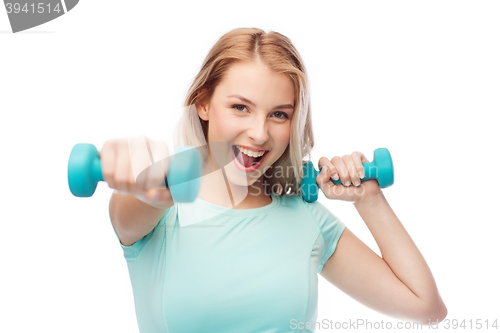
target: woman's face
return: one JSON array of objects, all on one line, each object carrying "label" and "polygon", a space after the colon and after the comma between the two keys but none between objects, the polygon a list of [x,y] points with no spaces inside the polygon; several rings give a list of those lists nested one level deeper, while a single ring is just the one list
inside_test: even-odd
[{"label": "woman's face", "polygon": [[[294,110],[294,88],[292,80],[284,74],[278,74],[270,71],[264,64],[255,62],[236,62],[230,66],[223,79],[216,88],[209,103],[198,107],[198,113],[201,118],[209,122],[208,133],[211,155],[213,159],[220,167],[224,167],[228,180],[235,185],[248,186],[252,184],[263,175],[266,170],[280,157],[288,146],[290,135],[291,121]],[[245,157],[244,152],[239,149],[234,145],[242,146],[257,153],[265,149],[265,154],[261,157],[259,162],[252,167],[248,162],[252,162],[253,158]],[[241,165],[235,157],[236,152],[248,166]]]}]

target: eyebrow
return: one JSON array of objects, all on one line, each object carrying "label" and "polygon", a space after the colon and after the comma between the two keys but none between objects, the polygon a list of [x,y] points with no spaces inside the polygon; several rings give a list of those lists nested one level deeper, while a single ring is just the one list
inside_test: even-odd
[{"label": "eyebrow", "polygon": [[[229,95],[226,97],[235,97],[255,107],[256,107],[256,104],[246,98],[242,96],[237,94],[232,94],[234,95]],[[288,108],[293,110],[294,108],[294,106],[290,104],[283,104],[285,105],[280,105],[273,108],[273,110],[275,109],[279,109]]]}]

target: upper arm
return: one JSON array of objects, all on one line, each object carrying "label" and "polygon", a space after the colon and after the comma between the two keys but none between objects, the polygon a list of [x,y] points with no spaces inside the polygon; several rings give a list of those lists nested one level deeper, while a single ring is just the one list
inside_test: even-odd
[{"label": "upper arm", "polygon": [[331,257],[327,260],[320,274],[328,281],[350,296],[366,306],[380,312],[393,317],[404,319],[424,318],[426,309],[423,301],[416,296],[393,272],[386,262],[359,239],[346,227],[344,231],[340,237],[335,251]]}]

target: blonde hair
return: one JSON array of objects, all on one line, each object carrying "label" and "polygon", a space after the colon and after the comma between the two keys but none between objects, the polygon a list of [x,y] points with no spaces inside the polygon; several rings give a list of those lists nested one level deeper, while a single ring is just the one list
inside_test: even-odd
[{"label": "blonde hair", "polygon": [[[199,72],[192,82],[185,99],[183,114],[176,130],[175,141],[175,147],[188,146],[198,147],[205,164],[209,157],[207,145],[208,139],[208,122],[200,118],[196,110],[196,104],[210,100],[216,87],[223,77],[230,65],[237,61],[259,61],[269,67],[273,72],[287,74],[291,79],[294,86],[294,111],[291,122],[291,130],[289,144],[280,158],[264,174],[263,184],[267,193],[287,194],[298,193],[303,175],[302,161],[305,156],[310,156],[314,143],[310,110],[310,99],[307,75],[302,59],[290,40],[285,36],[277,32],[271,31],[267,33],[261,29],[255,28],[237,28],[226,33],[215,43],[206,57]],[[291,176],[288,171],[291,166],[293,172]]]}]

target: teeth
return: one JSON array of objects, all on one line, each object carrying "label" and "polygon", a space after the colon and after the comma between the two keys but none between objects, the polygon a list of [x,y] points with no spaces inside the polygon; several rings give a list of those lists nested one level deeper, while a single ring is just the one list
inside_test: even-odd
[{"label": "teeth", "polygon": [[245,154],[252,157],[259,157],[264,155],[265,151],[256,152],[248,150],[240,146],[236,145],[240,151],[241,151]]}]

